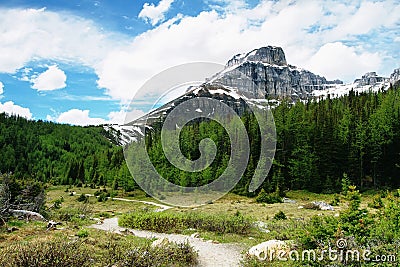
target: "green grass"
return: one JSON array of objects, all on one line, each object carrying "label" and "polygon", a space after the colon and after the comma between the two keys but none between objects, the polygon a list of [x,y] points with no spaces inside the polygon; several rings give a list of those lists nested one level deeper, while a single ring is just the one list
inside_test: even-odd
[{"label": "green grass", "polygon": [[[138,251],[145,252],[151,241],[130,236],[118,236],[91,229],[85,229],[89,225],[96,222],[89,218],[107,218],[117,216],[121,218],[120,223],[124,226],[161,232],[175,232],[189,235],[195,232],[199,232],[202,239],[213,240],[223,243],[240,243],[246,252],[250,247],[265,241],[272,239],[286,240],[301,245],[305,242],[312,242],[331,231],[326,232],[328,226],[310,218],[340,218],[336,216],[349,209],[349,198],[339,194],[339,202],[334,211],[321,211],[298,208],[314,201],[324,201],[330,204],[335,198],[334,194],[316,194],[304,191],[287,191],[287,197],[297,202],[293,204],[289,203],[265,204],[256,202],[254,198],[249,198],[232,194],[228,194],[222,198],[209,204],[193,208],[181,208],[175,207],[166,211],[156,213],[152,212],[158,207],[136,202],[127,202],[110,199],[104,202],[99,202],[93,197],[89,197],[88,203],[77,202],[79,194],[93,194],[99,189],[83,188],[72,188],[68,191],[75,191],[76,195],[70,197],[70,192],[65,192],[65,186],[47,188],[47,196],[48,218],[62,222],[64,230],[56,231],[46,231],[46,223],[11,220],[0,231],[0,251],[16,245],[27,244],[57,238],[68,240],[73,239],[84,241],[85,248],[97,259],[104,257],[109,259],[122,254],[124,246],[138,247]],[[373,228],[373,236],[381,240],[380,236],[392,240],[392,233],[396,227],[391,224],[395,219],[379,220],[382,209],[374,208],[373,201],[387,193],[379,191],[369,191],[362,194],[361,208],[365,208],[379,224],[375,224]],[[145,196],[144,192],[138,191],[127,193],[117,190],[117,197],[158,202]],[[296,263],[289,264],[280,262],[268,263],[255,261],[251,258],[246,258],[243,266],[297,266]],[[262,232],[250,224],[256,221],[265,222],[268,233]],[[380,240],[377,249],[388,251],[392,243]],[[280,210],[287,216],[287,220],[277,220],[273,218]],[[17,231],[8,234],[6,227],[18,227]],[[54,207],[53,203],[60,199],[58,208]],[[383,203],[387,205],[388,199],[383,197]],[[108,266],[104,262],[100,264],[92,266]],[[307,238],[307,230],[311,238]],[[321,225],[320,229],[314,225]]]}]

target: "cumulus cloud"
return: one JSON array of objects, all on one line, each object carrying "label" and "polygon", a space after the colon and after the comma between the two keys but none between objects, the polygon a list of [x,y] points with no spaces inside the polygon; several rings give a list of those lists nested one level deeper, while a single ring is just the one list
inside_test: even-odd
[{"label": "cumulus cloud", "polygon": [[47,115],[46,119],[49,121],[74,125],[85,126],[90,125],[113,124],[123,124],[126,120],[131,121],[144,115],[144,112],[140,110],[134,109],[128,112],[124,110],[110,112],[108,115],[108,120],[100,118],[90,116],[90,110],[71,109],[67,111],[55,116]]},{"label": "cumulus cloud", "polygon": [[154,26],[155,25],[161,21],[165,19],[165,18],[164,14],[170,9],[171,5],[174,1],[175,0],[161,0],[157,5],[146,3],[143,6],[143,8],[137,17],[141,18],[150,23]]},{"label": "cumulus cloud", "polygon": [[0,103],[0,113],[4,112],[8,114],[17,115],[30,119],[32,118],[32,113],[31,113],[29,108],[25,108],[18,105],[15,105],[14,102],[10,101],[6,102],[4,104]]},{"label": "cumulus cloud", "polygon": [[54,121],[60,123],[61,123],[84,126],[89,125],[95,125],[104,124],[107,122],[103,119],[101,118],[94,118],[89,116],[89,110],[72,109],[68,111],[60,114],[58,117],[54,118],[48,115],[46,120]]},{"label": "cumulus cloud", "polygon": [[[393,1],[374,2],[370,1],[343,3],[331,0],[319,1],[274,1],[262,0],[255,8],[240,7],[240,0],[234,1],[240,8],[226,12],[212,10],[202,12],[194,16],[180,16],[161,22],[172,1],[162,0],[158,5],[150,4],[144,5],[141,17],[158,22],[156,27],[133,38],[106,32],[89,20],[63,13],[57,13],[43,9],[37,10],[6,9],[0,10],[0,30],[2,37],[0,44],[0,72],[12,73],[34,59],[65,60],[92,67],[98,76],[98,86],[105,89],[106,94],[126,104],[133,97],[135,93],[149,78],[167,68],[179,64],[197,61],[210,61],[224,64],[232,55],[267,45],[283,46],[289,63],[301,67],[305,67],[318,74],[323,74],[348,81],[352,80],[365,70],[375,70],[382,74],[390,74],[394,66],[384,64],[390,54],[393,63],[398,56],[398,43],[385,43],[388,53],[384,54],[379,42],[386,39],[386,33],[395,32],[400,22],[400,6]],[[343,62],[331,57],[332,53],[342,56],[348,63],[345,67]],[[227,0],[217,0],[216,2],[230,2]],[[153,10],[154,14],[144,10]],[[324,67],[316,64],[323,63]]]},{"label": "cumulus cloud", "polygon": [[53,66],[49,66],[47,70],[40,74],[35,78],[31,80],[33,89],[37,89],[39,91],[49,91],[54,90],[61,89],[66,87],[66,81],[67,77],[65,73],[65,72],[60,69],[59,69],[57,65],[51,65]]},{"label": "cumulus cloud", "polygon": [[309,68],[323,75],[329,79],[335,79],[339,77],[346,80],[354,79],[354,74],[358,77],[369,71],[373,71],[380,67],[382,60],[378,53],[369,53],[353,47],[349,47],[340,42],[336,42],[334,43],[328,43],[321,47],[315,55],[311,57],[310,61],[306,64]]},{"label": "cumulus cloud", "polygon": [[399,20],[398,12],[400,11],[400,6],[390,1],[384,2],[375,2],[363,1],[358,8],[350,5],[344,6],[348,11],[342,11],[346,16],[340,16],[340,20],[337,20],[338,24],[333,30],[329,32],[330,38],[333,39],[344,38],[350,35],[357,35],[366,34],[375,29],[382,26],[390,27],[395,25]]},{"label": "cumulus cloud", "polygon": [[2,95],[4,91],[4,85],[0,80],[0,95]]},{"label": "cumulus cloud", "polygon": [[32,60],[49,59],[66,61],[84,65],[93,66],[101,60],[104,54],[112,48],[117,47],[124,42],[115,34],[103,32],[96,24],[89,20],[78,17],[68,13],[58,13],[42,9],[8,9],[0,8],[0,31],[2,34],[2,40],[0,43],[0,72],[13,73],[17,70],[25,66],[25,64]]}]

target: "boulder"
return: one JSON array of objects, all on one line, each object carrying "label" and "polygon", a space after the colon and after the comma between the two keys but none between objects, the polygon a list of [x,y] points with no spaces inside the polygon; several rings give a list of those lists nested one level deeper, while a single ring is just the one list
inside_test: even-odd
[{"label": "boulder", "polygon": [[334,211],[334,210],[333,206],[330,205],[325,202],[321,201],[313,201],[312,204],[316,206],[320,210],[327,210]]},{"label": "boulder", "polygon": [[279,251],[288,251],[289,248],[287,244],[283,241],[279,240],[273,240],[275,239],[264,242],[263,242],[249,249],[248,254],[252,256],[254,256],[261,260],[271,260],[277,256]]},{"label": "boulder", "polygon": [[294,204],[296,203],[296,201],[285,197],[281,200],[283,200],[283,203],[287,203]]},{"label": "boulder", "polygon": [[16,217],[20,217],[24,218],[28,220],[37,221],[46,221],[44,217],[40,214],[36,212],[25,210],[10,210],[11,214]]}]

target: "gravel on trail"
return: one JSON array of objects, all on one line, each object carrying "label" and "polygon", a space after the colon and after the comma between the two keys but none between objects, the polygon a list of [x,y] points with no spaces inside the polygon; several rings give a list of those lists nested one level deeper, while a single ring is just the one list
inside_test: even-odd
[{"label": "gravel on trail", "polygon": [[[228,244],[214,243],[209,240],[207,241],[197,238],[180,234],[174,234],[158,233],[149,231],[130,229],[130,232],[139,237],[150,238],[167,238],[170,242],[182,243],[187,241],[198,251],[199,257],[199,266],[202,267],[231,267],[239,266],[241,258],[241,253],[242,249],[239,244]],[[119,234],[121,234],[126,228],[118,226],[118,217],[112,217],[114,218],[104,219],[103,224],[96,224],[89,226],[92,228],[108,231]]]}]

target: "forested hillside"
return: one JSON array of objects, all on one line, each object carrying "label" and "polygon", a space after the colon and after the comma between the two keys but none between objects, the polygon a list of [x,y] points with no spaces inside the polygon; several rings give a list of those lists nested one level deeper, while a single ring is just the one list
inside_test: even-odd
[{"label": "forested hillside", "polygon": [[[348,96],[305,103],[299,102],[294,104],[284,101],[273,110],[278,140],[276,154],[272,168],[262,187],[268,192],[290,189],[305,189],[316,192],[334,192],[340,190],[342,179],[347,177],[351,183],[362,189],[374,187],[400,187],[400,90],[392,88],[385,92],[356,94],[352,91]],[[56,184],[85,184],[119,186],[129,191],[136,187],[125,164],[122,148],[114,145],[108,140],[112,137],[101,127],[79,127],[40,121],[32,121],[19,117],[0,114],[0,173],[12,172],[17,178],[31,177],[40,181]],[[152,132],[147,139],[149,154],[158,171],[173,182],[185,186],[193,186],[206,183],[218,177],[223,171],[229,159],[230,150],[229,139],[223,128],[216,123],[203,121],[184,126],[181,135],[181,149],[188,158],[195,159],[199,156],[198,143],[203,137],[209,137],[215,141],[219,152],[214,163],[201,173],[188,173],[178,170],[169,163],[163,155],[158,131]],[[254,116],[246,113],[242,118],[250,136],[251,155],[247,170],[234,191],[240,194],[248,194],[247,189],[259,157],[259,142],[260,136]]]},{"label": "forested hillside", "polygon": [[[19,178],[33,178],[40,181],[58,184],[69,184],[74,185],[85,184],[113,184],[115,177],[124,177],[127,182],[129,173],[124,163],[122,148],[112,145],[106,137],[106,133],[102,127],[82,127],[58,124],[48,122],[27,120],[21,117],[7,115],[3,113],[0,117],[0,173],[12,173]],[[133,181],[125,187],[133,186]]]},{"label": "forested hillside", "polygon": [[304,104],[298,103],[292,107],[285,102],[274,110],[274,116],[277,129],[278,139],[277,151],[270,181],[275,179],[276,183],[283,183],[285,187],[295,189],[308,189],[316,192],[338,190],[343,177],[348,177],[351,183],[362,189],[366,187],[400,186],[400,90],[391,88],[387,91],[376,93],[363,93],[356,96],[352,90],[349,95],[333,99],[329,98],[323,101]]},{"label": "forested hillside", "polygon": [[[263,185],[265,191],[270,192],[291,189],[304,189],[316,192],[340,192],[342,180],[358,186],[361,190],[376,187],[400,187],[400,93],[398,89],[391,88],[384,92],[355,94],[353,90],[348,95],[333,99],[329,97],[320,101],[298,102],[294,105],[286,100],[273,110],[277,135],[277,148],[272,168]],[[151,133],[147,141],[150,156],[158,171],[172,182],[184,186],[194,186],[207,183],[220,175],[224,170],[229,159],[230,149],[229,138],[221,126],[214,122],[195,122],[182,128],[180,144],[183,152],[189,159],[197,159],[200,155],[197,148],[200,140],[208,136],[215,141],[219,152],[210,167],[199,173],[190,173],[179,170],[170,164],[162,152],[159,130]],[[260,154],[259,133],[253,114],[245,114],[242,118],[250,137],[251,155],[247,170],[239,183],[233,191],[237,193],[250,195],[247,190]]]}]

